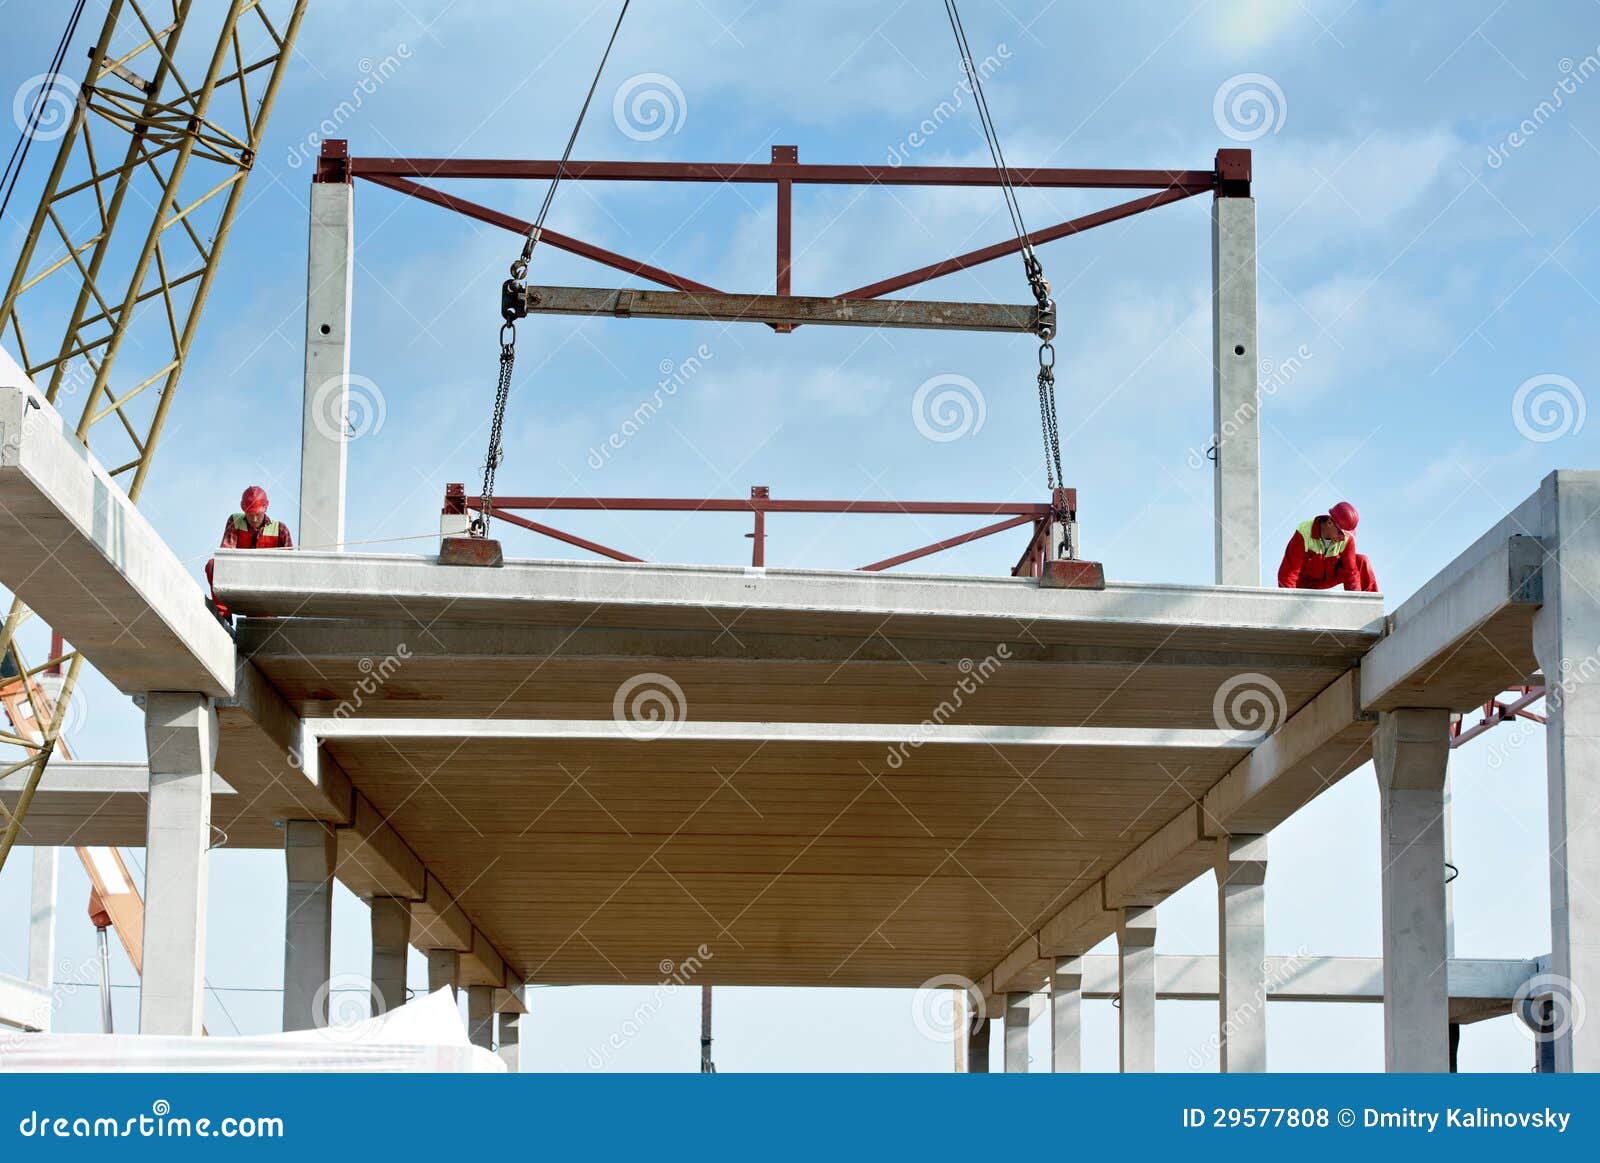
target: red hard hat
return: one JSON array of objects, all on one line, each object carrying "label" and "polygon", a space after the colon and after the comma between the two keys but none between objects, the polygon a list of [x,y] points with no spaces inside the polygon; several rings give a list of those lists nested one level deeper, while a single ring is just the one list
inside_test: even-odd
[{"label": "red hard hat", "polygon": [[243,492],[240,503],[242,511],[247,514],[265,513],[268,509],[268,496],[264,489],[259,486],[252,485]]},{"label": "red hard hat", "polygon": [[1353,533],[1357,528],[1359,521],[1359,514],[1353,505],[1346,501],[1341,501],[1330,508],[1328,515],[1340,529],[1348,533]]}]

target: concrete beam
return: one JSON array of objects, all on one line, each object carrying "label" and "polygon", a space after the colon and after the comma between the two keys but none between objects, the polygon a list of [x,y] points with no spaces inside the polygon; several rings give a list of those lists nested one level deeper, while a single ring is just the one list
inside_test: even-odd
[{"label": "concrete beam", "polygon": [[1359,706],[1360,673],[1352,670],[1329,686],[1298,712],[1292,715],[1205,795],[1201,820],[1207,834],[1213,837],[1230,833],[1263,834],[1293,814],[1322,791],[1368,761],[1376,717]]},{"label": "concrete beam", "polygon": [[[146,763],[112,763],[57,759],[47,765],[24,824],[23,837],[28,844],[44,847],[106,846],[143,847],[146,837],[149,773]],[[212,779],[212,824],[227,840],[219,845],[231,848],[276,848],[282,845],[282,835],[269,819],[256,815],[251,806],[222,779]],[[0,804],[14,808],[27,774],[20,771],[0,780]]]},{"label": "concrete beam", "polygon": [[413,938],[418,948],[426,950],[450,950],[463,953],[472,951],[473,929],[471,921],[442,884],[430,873],[425,873],[423,896],[411,903],[411,922]]},{"label": "concrete beam", "polygon": [[313,182],[310,190],[306,324],[299,517],[300,547],[335,551],[343,545],[350,379],[350,328],[353,276],[353,184],[346,182]]},{"label": "concrete beam", "polygon": [[1448,1070],[1449,993],[1445,970],[1448,960],[1445,918],[1443,796],[1448,756],[1449,713],[1441,709],[1410,709],[1382,712],[1373,748],[1380,795],[1384,954],[1386,1068],[1392,1072],[1444,1072]]},{"label": "concrete beam", "polygon": [[1593,887],[1600,884],[1600,681],[1600,602],[1596,598],[1596,578],[1600,576],[1600,473],[1558,472],[1543,480],[1538,495],[1548,555],[1544,567],[1545,605],[1535,621],[1534,643],[1546,680],[1546,733],[1551,893],[1552,952],[1547,993],[1554,1001],[1554,1069],[1564,1071],[1600,1071],[1600,1022],[1572,1020],[1584,997],[1600,999],[1600,902]]},{"label": "concrete beam", "polygon": [[1020,990],[1025,992],[1038,987],[1037,969],[1042,959],[1037,935],[1030,935],[1024,942],[1012,950],[987,977],[988,992],[1003,994]]},{"label": "concrete beam", "polygon": [[1214,846],[1204,840],[1201,805],[1192,805],[1166,824],[1110,870],[1104,879],[1105,902],[1112,910],[1134,905],[1153,905],[1210,869],[1214,861]]},{"label": "concrete beam", "polygon": [[202,694],[150,693],[146,707],[146,737],[149,756],[149,796],[142,982],[140,998],[140,1033],[198,1035],[202,1032],[209,863],[211,786],[217,739],[216,716],[209,699]]},{"label": "concrete beam", "polygon": [[1213,409],[1216,580],[1219,585],[1261,585],[1260,472],[1258,378],[1256,209],[1253,197],[1216,197],[1212,206],[1214,390]]},{"label": "concrete beam", "polygon": [[[1220,750],[1246,754],[1251,746],[1232,732],[1211,729],[1019,726],[939,723],[900,724],[703,722],[684,720],[672,723],[669,739],[684,742],[728,741],[892,745],[915,739],[919,748],[946,746],[1029,746],[1056,750],[1075,747],[1150,749],[1212,754]],[[475,739],[637,741],[638,724],[607,719],[587,720],[476,718],[348,718],[307,717],[306,728],[322,740],[471,738]]]},{"label": "concrete beam", "polygon": [[1118,912],[1109,908],[1105,904],[1103,881],[1096,881],[1087,885],[1083,891],[1043,924],[1039,932],[1039,946],[1042,956],[1056,956],[1083,953],[1116,931],[1119,920]]},{"label": "concrete beam", "polygon": [[287,885],[285,929],[285,951],[282,1029],[288,1031],[327,1027],[329,1017],[328,987],[331,980],[332,904],[336,857],[335,828],[320,820],[289,820],[284,823],[285,866]]},{"label": "concrete beam", "polygon": [[241,659],[236,671],[234,696],[218,701],[217,710],[222,740],[219,752],[219,771],[251,802],[257,815],[280,819],[316,819],[337,824],[349,823],[352,813],[352,795],[349,777],[332,758],[318,751],[298,715],[254,664]]},{"label": "concrete beam", "polygon": [[1543,601],[1543,544],[1537,535],[1516,533],[1474,557],[1457,559],[1425,590],[1401,605],[1388,619],[1388,633],[1369,652],[1362,665],[1361,705],[1370,710],[1429,707],[1460,711],[1483,702],[1511,686],[1525,682],[1536,668],[1532,645],[1532,619]]},{"label": "concrete beam", "polygon": [[10,358],[0,351],[0,581],[69,641],[117,688],[128,694],[180,688],[218,696],[232,691],[235,652],[231,638],[207,609],[203,592],[182,563]]},{"label": "concrete beam", "polygon": [[338,876],[352,891],[363,898],[388,897],[409,901],[423,900],[426,889],[425,870],[421,861],[373,804],[358,792],[355,797],[355,814],[351,825],[337,829]]},{"label": "concrete beam", "polygon": [[[1380,1004],[1384,999],[1382,958],[1375,957],[1348,957],[1301,954],[1284,956],[1272,955],[1263,959],[1267,997],[1274,1002],[1314,1003],[1327,1002]],[[1450,959],[1446,973],[1451,1003],[1451,1021],[1469,1023],[1512,1012],[1512,1002],[1542,967],[1538,960],[1501,959]],[[1155,971],[1157,996],[1159,1000],[1214,1001],[1219,999],[1218,957],[1210,955],[1157,954]],[[1118,996],[1118,957],[1110,953],[1082,956],[1082,997],[1087,1000],[1112,1000]]]},{"label": "concrete beam", "polygon": [[[462,955],[461,962],[462,983],[467,986],[476,987],[481,986],[492,990],[505,988],[509,976],[505,962],[489,939],[480,931],[474,928],[471,949]],[[495,1006],[494,995],[491,991],[491,1007]]]}]

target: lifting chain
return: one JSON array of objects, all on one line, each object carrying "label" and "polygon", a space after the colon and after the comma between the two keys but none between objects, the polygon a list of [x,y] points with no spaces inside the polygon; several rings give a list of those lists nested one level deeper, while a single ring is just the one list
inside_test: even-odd
[{"label": "lifting chain", "polygon": [[496,471],[503,458],[502,440],[504,419],[508,401],[515,359],[515,324],[508,320],[501,326],[498,382],[491,422],[488,451],[486,457],[479,515],[470,523],[469,532],[474,537],[486,537],[492,510]]}]

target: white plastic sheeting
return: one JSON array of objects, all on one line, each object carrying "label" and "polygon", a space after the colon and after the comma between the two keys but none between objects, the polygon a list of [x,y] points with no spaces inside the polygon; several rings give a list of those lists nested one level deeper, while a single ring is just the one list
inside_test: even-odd
[{"label": "white plastic sheeting", "polygon": [[418,1072],[479,1073],[504,1072],[507,1066],[497,1055],[471,1044],[452,990],[445,988],[382,1015],[350,1024],[311,1030],[251,1037],[204,1037],[74,1034],[17,1034],[0,1038],[0,1072]]}]

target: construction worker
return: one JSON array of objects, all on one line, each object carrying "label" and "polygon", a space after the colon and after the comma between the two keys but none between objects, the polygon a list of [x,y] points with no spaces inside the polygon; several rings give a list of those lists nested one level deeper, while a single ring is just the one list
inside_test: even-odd
[{"label": "construction worker", "polygon": [[[246,549],[294,548],[289,526],[268,516],[269,499],[266,491],[258,485],[252,485],[245,489],[241,497],[240,510],[232,515],[225,526],[219,548]],[[218,617],[227,623],[231,616],[227,607],[216,600],[213,590],[212,603]],[[213,582],[214,559],[208,561],[205,570],[209,585]]]},{"label": "construction worker", "polygon": [[1339,501],[1325,514],[1301,523],[1291,535],[1278,571],[1278,587],[1293,589],[1329,589],[1341,584],[1346,591],[1377,592],[1379,588],[1369,558],[1356,552],[1354,536],[1359,520],[1358,511],[1347,501]]}]

